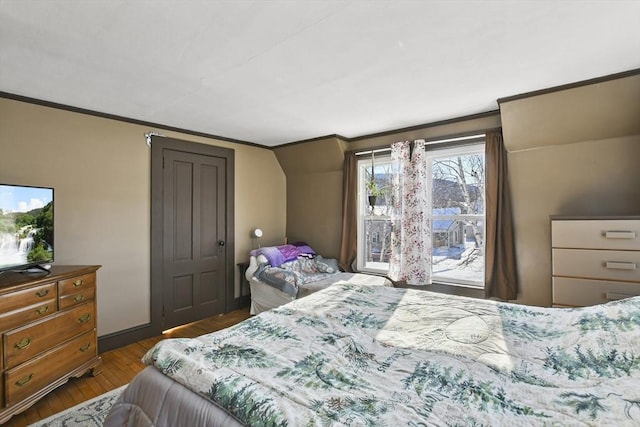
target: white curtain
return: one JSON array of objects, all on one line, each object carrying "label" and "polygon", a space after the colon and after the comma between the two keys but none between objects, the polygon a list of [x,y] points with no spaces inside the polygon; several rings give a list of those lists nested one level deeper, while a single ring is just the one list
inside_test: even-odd
[{"label": "white curtain", "polygon": [[415,140],[412,149],[410,141],[398,142],[391,145],[391,154],[394,174],[393,187],[394,194],[393,198],[391,247],[392,251],[389,270],[389,277],[394,280],[405,280],[408,284],[422,285],[431,284],[431,230],[428,217],[431,208],[428,195],[427,167],[425,157],[425,140]]}]

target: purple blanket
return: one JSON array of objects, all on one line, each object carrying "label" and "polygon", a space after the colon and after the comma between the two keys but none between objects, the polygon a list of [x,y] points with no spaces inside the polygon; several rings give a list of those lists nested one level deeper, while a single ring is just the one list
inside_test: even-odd
[{"label": "purple blanket", "polygon": [[253,250],[249,253],[254,256],[264,255],[272,267],[278,267],[286,262],[295,260],[302,255],[314,255],[315,253],[310,246],[303,242],[296,242],[296,243],[278,246],[272,246],[260,248],[256,250]]}]

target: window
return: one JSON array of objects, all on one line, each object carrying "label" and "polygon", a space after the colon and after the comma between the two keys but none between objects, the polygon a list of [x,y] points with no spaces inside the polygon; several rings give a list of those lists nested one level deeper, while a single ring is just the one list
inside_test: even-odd
[{"label": "window", "polygon": [[[427,152],[428,186],[428,198],[431,202],[431,212],[427,213],[431,229],[431,247],[432,251],[431,274],[432,282],[484,287],[485,187],[484,142],[450,148],[434,149]],[[393,179],[393,167],[390,156],[376,154],[374,163],[370,158],[358,160],[358,176],[359,194],[358,249],[357,266],[359,270],[385,274],[389,269],[391,233],[391,203]],[[369,200],[372,167],[374,183],[379,190],[375,200]]]},{"label": "window", "polygon": [[[358,251],[357,264],[358,270],[379,273],[385,273],[389,270],[391,231],[391,199],[393,177],[391,159],[390,155],[386,154],[382,156],[375,156],[375,163],[370,159],[362,159],[358,161],[358,192],[359,196],[358,205]],[[373,169],[373,179],[379,191],[373,200],[371,194],[370,184],[372,177],[372,167]]]}]

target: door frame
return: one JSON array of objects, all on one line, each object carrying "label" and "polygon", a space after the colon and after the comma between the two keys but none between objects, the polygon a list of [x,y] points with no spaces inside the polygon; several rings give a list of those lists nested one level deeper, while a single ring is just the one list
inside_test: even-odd
[{"label": "door frame", "polygon": [[162,334],[163,327],[163,285],[162,281],[163,259],[163,161],[165,149],[202,155],[217,157],[225,159],[226,175],[225,179],[226,225],[225,253],[226,257],[224,264],[226,281],[224,309],[225,314],[235,308],[235,270],[234,201],[235,151],[231,149],[170,138],[153,136],[151,143],[151,200],[150,213],[151,217],[150,256],[150,288],[151,330],[154,335]]}]

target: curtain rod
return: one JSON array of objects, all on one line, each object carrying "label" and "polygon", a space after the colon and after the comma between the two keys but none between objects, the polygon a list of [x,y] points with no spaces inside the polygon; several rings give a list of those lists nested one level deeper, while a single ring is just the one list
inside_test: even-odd
[{"label": "curtain rod", "polygon": [[[433,145],[451,142],[456,142],[474,139],[481,138],[485,138],[485,133],[476,134],[442,139],[437,139],[429,140],[425,139],[426,145]],[[382,147],[364,151],[359,151],[355,153],[356,156],[373,154],[381,152],[386,152],[391,151],[391,147]]]},{"label": "curtain rod", "polygon": [[380,148],[364,151],[360,151],[355,153],[356,156],[364,155],[375,154],[381,152],[387,152],[391,151],[391,148],[389,147],[385,148]]}]

